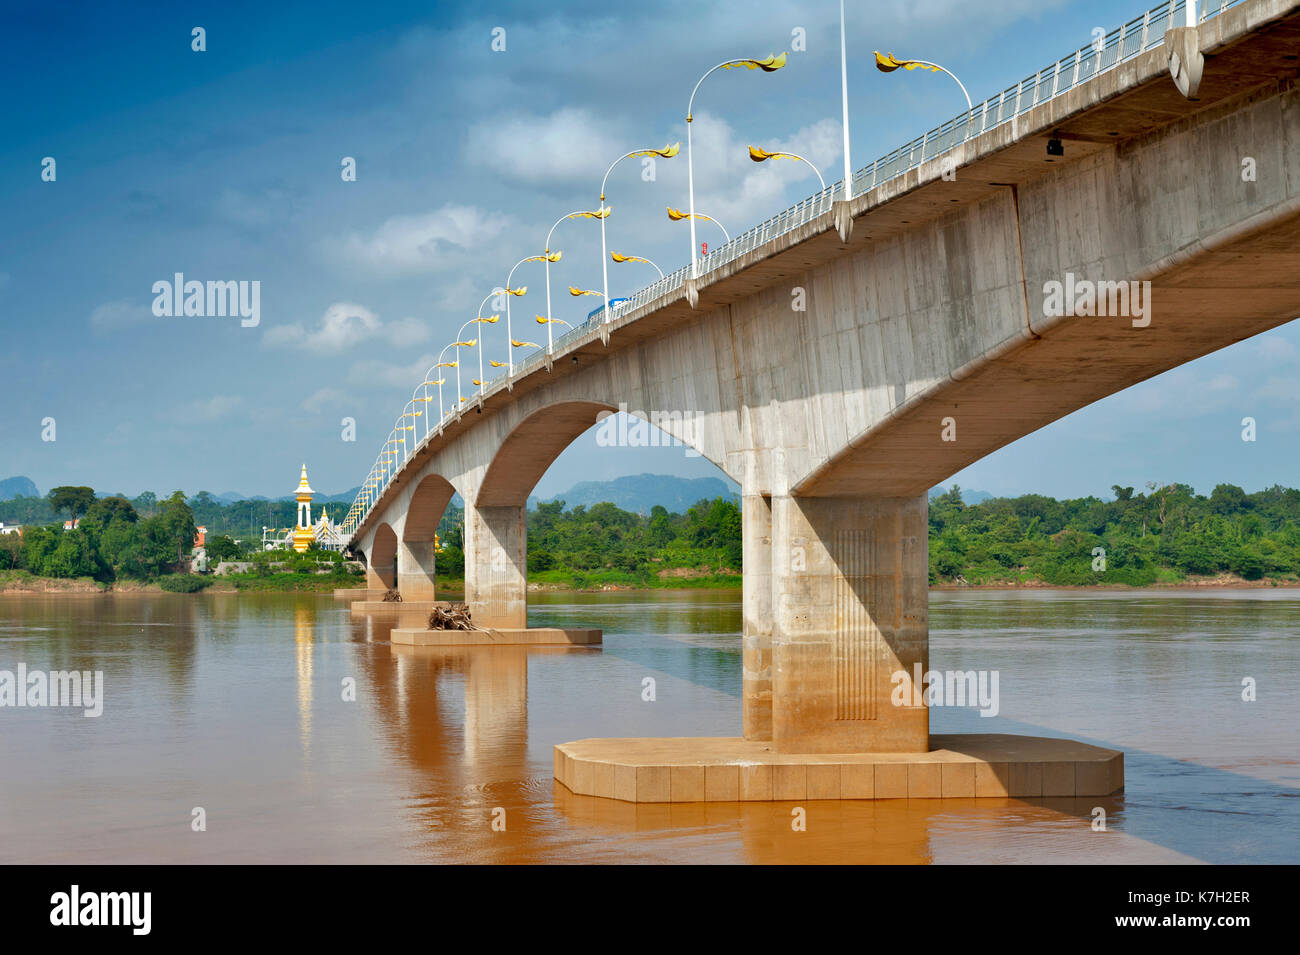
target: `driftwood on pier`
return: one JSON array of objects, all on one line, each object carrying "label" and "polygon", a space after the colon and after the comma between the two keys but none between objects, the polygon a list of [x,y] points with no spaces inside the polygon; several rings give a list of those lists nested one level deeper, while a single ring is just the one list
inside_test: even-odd
[{"label": "driftwood on pier", "polygon": [[382,602],[401,602],[402,598],[397,589],[388,589],[382,598]]},{"label": "driftwood on pier", "polygon": [[468,605],[464,603],[456,603],[445,606],[435,605],[429,615],[428,628],[434,630],[479,631],[483,629],[473,624],[470,617],[470,611]]}]

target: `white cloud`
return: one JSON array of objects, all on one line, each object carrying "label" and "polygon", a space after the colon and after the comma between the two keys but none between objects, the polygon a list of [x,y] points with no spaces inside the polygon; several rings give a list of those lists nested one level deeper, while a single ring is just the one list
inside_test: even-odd
[{"label": "white cloud", "polygon": [[98,305],[91,313],[89,317],[90,324],[97,332],[106,333],[146,323],[155,319],[149,307],[126,300],[118,300]]},{"label": "white cloud", "polygon": [[[841,178],[836,163],[842,156],[842,135],[839,121],[828,117],[803,127],[785,139],[772,139],[755,142],[743,141],[728,123],[710,114],[697,112],[694,120],[696,209],[719,220],[734,237],[752,224],[786,208],[791,200],[814,194],[821,190],[821,184],[807,164],[791,159],[771,159],[757,164],[749,157],[748,146],[756,145],[770,152],[787,152],[801,156],[818,169],[828,185]],[[685,169],[673,169],[678,176],[685,178]]]},{"label": "white cloud", "polygon": [[397,346],[408,346],[422,343],[429,338],[430,332],[427,325],[414,318],[404,318],[388,323],[381,322],[376,314],[363,306],[352,303],[340,302],[329,306],[314,328],[309,329],[300,323],[287,324],[268,329],[263,338],[266,345],[292,347],[320,354],[329,353],[340,353],[367,341],[382,341]]},{"label": "white cloud", "polygon": [[473,206],[448,204],[435,211],[416,215],[391,216],[369,235],[356,232],[326,240],[324,246],[327,256],[344,264],[380,272],[450,271],[465,265],[468,253],[485,253],[489,244],[510,226],[510,218],[504,214],[485,211]]},{"label": "white cloud", "polygon": [[1244,354],[1248,352],[1252,366],[1259,362],[1291,364],[1295,362],[1300,351],[1296,346],[1276,332],[1268,332],[1250,339],[1241,346]]},{"label": "white cloud", "polygon": [[318,413],[330,406],[337,406],[348,398],[347,394],[337,389],[325,387],[318,390],[302,401],[301,408],[306,411],[313,413]]},{"label": "white cloud", "polygon": [[589,187],[598,181],[608,163],[627,149],[621,140],[609,135],[609,123],[584,108],[564,107],[547,116],[521,115],[488,118],[475,124],[468,133],[463,157],[466,163],[486,165],[512,181],[552,185],[582,184]]},{"label": "white cloud", "polygon": [[364,360],[353,365],[348,374],[347,381],[357,386],[373,388],[394,389],[408,393],[424,380],[423,375],[438,359],[432,355],[425,355],[406,365],[378,360]]},{"label": "white cloud", "polygon": [[1300,404],[1300,379],[1292,376],[1283,377],[1279,376],[1268,376],[1256,388],[1255,398],[1262,400],[1273,399],[1286,404]]},{"label": "white cloud", "polygon": [[430,336],[429,325],[413,317],[407,317],[388,323],[385,329],[385,338],[393,344],[400,347],[420,344],[428,340]]}]

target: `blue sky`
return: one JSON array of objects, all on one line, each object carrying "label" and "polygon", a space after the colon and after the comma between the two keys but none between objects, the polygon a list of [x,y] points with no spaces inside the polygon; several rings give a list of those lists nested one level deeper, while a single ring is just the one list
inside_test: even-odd
[{"label": "blue sky", "polygon": [[[751,164],[744,151],[749,142],[806,154],[834,181],[840,168],[838,6],[833,0],[751,0],[741,3],[319,3],[306,4],[7,5],[0,41],[6,135],[0,139],[0,383],[0,477],[25,473],[41,487],[85,483],[102,490],[288,494],[305,459],[316,488],[335,493],[359,483],[419,376],[514,261],[537,250],[559,214],[595,205],[604,165],[625,150],[684,139],[684,107],[695,78],[719,60],[788,50],[793,28],[804,28],[808,45],[778,74],[714,74],[696,104],[696,204],[737,233],[816,190],[815,178],[794,164]],[[1291,324],[1100,402],[978,463],[955,480],[993,493],[1106,494],[1110,485],[1182,480],[1208,492],[1215,483],[1295,484],[1299,331]],[[1015,0],[989,5],[944,0],[849,4],[852,153],[856,168],[959,111],[960,93],[944,77],[883,75],[872,67],[873,47],[939,61],[956,71],[978,101],[1142,12],[1141,3]],[[642,182],[632,162],[622,165],[610,184],[610,248],[651,258],[668,272],[690,255],[685,224],[666,220],[664,205],[686,205],[684,162],[660,162],[656,182]],[[580,481],[648,471],[696,476],[719,472],[678,449],[598,449],[589,434],[563,454],[536,490],[545,496]],[[156,318],[150,310],[153,283],[179,272],[198,280],[259,280],[262,322],[252,329],[231,318]],[[566,224],[556,234],[565,259],[552,272],[553,289],[599,286],[599,231]],[[646,266],[611,266],[611,290],[623,295],[650,280]],[[541,275],[520,272],[527,317],[542,309]],[[589,310],[563,294],[554,314],[571,319]],[[504,329],[489,329],[489,355],[504,358]],[[1242,417],[1258,420],[1259,441],[1240,441]],[[357,159],[357,182],[341,181],[342,157]],[[342,417],[356,418],[357,441],[341,441]],[[206,52],[191,51],[192,27],[206,29]],[[41,181],[41,160],[56,159],[57,181]],[[506,52],[491,50],[493,27],[506,29]],[[45,417],[56,419],[57,441],[40,440]]]}]

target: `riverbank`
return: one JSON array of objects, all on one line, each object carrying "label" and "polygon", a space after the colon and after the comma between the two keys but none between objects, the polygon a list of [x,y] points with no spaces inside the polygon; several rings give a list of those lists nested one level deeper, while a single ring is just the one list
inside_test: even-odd
[{"label": "riverbank", "polygon": [[1108,591],[1232,589],[1300,588],[1300,579],[1292,577],[1264,578],[1249,581],[1239,575],[1226,574],[1159,580],[1148,584],[1136,585],[1105,583],[1081,585],[1058,584],[1040,580],[1011,580],[981,581],[976,583],[947,581],[928,585],[931,591],[961,591],[984,590],[1002,591],[1015,590]]},{"label": "riverbank", "polygon": [[274,574],[267,576],[246,574],[217,577],[194,575],[174,575],[152,581],[122,580],[104,583],[89,577],[73,578],[40,577],[23,570],[0,571],[0,594],[46,594],[171,593],[203,592],[210,593],[273,592],[303,592],[330,593],[339,588],[358,585],[365,579],[359,575]]},{"label": "riverbank", "polygon": [[[200,585],[187,592],[155,582],[125,580],[104,584],[87,577],[74,579],[39,577],[24,571],[0,571],[0,594],[80,594],[194,592],[216,593],[277,592],[330,593],[339,588],[361,585],[357,576],[277,574],[268,576],[234,575],[219,577],[191,577],[186,580]],[[674,576],[653,578],[649,581],[631,579],[630,575],[598,574],[562,579],[553,571],[530,578],[527,590],[531,593],[645,592],[692,590],[741,590],[741,575]],[[1120,584],[1060,585],[1038,580],[1019,581],[945,582],[929,585],[930,591],[1019,590],[1108,591],[1300,588],[1300,578],[1267,578],[1249,580],[1230,574],[1159,582],[1139,587]],[[436,591],[451,596],[464,593],[463,579],[437,578]]]}]

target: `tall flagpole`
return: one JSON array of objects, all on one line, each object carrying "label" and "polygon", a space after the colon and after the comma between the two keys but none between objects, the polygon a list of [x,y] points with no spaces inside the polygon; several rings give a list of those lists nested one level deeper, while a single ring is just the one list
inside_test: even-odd
[{"label": "tall flagpole", "polygon": [[844,158],[844,197],[846,201],[852,199],[852,175],[850,153],[849,120],[847,70],[844,0],[840,0],[842,99],[843,150]]}]

